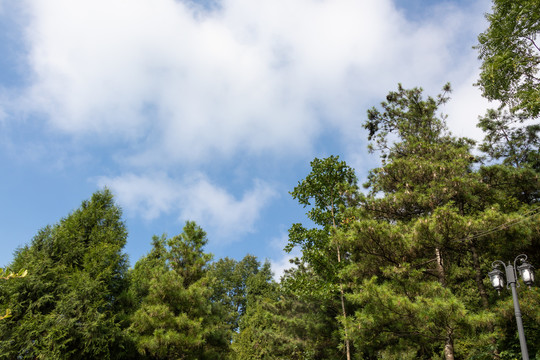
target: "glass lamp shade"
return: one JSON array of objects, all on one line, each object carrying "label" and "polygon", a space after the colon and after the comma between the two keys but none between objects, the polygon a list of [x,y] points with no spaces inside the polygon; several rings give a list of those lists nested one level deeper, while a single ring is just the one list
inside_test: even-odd
[{"label": "glass lamp shade", "polygon": [[503,289],[504,287],[504,280],[502,270],[501,272],[499,269],[495,269],[488,274],[490,278],[491,283],[495,289],[499,291]]},{"label": "glass lamp shade", "polygon": [[518,270],[525,284],[529,286],[533,284],[534,282],[534,270],[533,266],[527,263],[524,263],[518,267]]}]

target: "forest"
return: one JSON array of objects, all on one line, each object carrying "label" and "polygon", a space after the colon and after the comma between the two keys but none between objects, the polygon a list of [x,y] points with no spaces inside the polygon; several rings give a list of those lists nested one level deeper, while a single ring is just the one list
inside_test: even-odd
[{"label": "forest", "polygon": [[[279,281],[274,280],[270,263],[248,254],[242,259],[215,258],[204,250],[209,238],[198,224],[188,220],[179,235],[155,235],[151,240],[151,251],[130,266],[124,249],[128,233],[121,211],[109,189],[99,190],[67,216],[39,231],[27,245],[17,250],[9,267],[0,271],[0,359],[314,359],[502,359],[522,358],[511,293],[505,288],[497,292],[491,285],[488,275],[495,260],[512,261],[520,254],[527,254],[529,264],[540,268],[540,89],[540,49],[535,39],[540,30],[540,2],[536,0],[494,0],[488,28],[478,38],[477,48],[482,67],[477,85],[485,97],[499,105],[478,119],[485,138],[480,142],[451,134],[441,107],[451,99],[451,85],[446,83],[439,94],[425,94],[421,88],[406,89],[400,84],[379,104],[368,110],[363,123],[372,153],[379,155],[380,165],[370,171],[365,184],[359,184],[354,170],[336,155],[312,160],[310,172],[289,193],[306,211],[306,224],[291,224],[286,251],[302,250]],[[530,359],[540,359],[540,291],[537,284],[527,286],[519,280],[519,299]]]}]

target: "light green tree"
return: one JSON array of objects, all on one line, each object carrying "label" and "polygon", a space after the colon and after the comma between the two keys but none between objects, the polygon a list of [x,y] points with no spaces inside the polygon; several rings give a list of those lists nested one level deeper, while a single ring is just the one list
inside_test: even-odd
[{"label": "light green tree", "polygon": [[350,360],[352,353],[347,322],[347,306],[345,300],[345,287],[339,276],[341,268],[345,267],[346,259],[342,247],[335,235],[337,231],[345,222],[343,215],[344,209],[356,202],[357,188],[357,180],[354,170],[336,156],[331,156],[324,159],[314,159],[311,163],[311,171],[294,189],[291,194],[303,207],[311,207],[306,216],[318,227],[308,229],[300,224],[294,224],[289,231],[289,242],[285,250],[290,251],[294,246],[299,246],[302,251],[302,260],[309,264],[322,281],[314,282],[309,286],[320,287],[319,291],[326,291],[331,297],[335,292],[339,298],[341,321],[343,325],[343,334],[346,358]]},{"label": "light green tree", "polygon": [[253,281],[252,277],[256,276],[261,271],[269,270],[269,264],[262,265],[254,255],[246,255],[242,260],[238,261],[227,257],[214,262],[209,267],[209,274],[216,279],[213,286],[213,292],[212,301],[218,302],[222,304],[228,317],[225,321],[230,324],[233,331],[238,331],[240,319],[245,315],[247,307],[249,288],[249,284]]}]

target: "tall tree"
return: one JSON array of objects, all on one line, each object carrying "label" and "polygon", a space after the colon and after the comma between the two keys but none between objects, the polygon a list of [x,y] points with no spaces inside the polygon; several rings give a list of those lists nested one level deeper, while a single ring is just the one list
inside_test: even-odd
[{"label": "tall tree", "polygon": [[311,163],[311,172],[294,189],[291,194],[303,207],[312,206],[307,215],[310,220],[316,224],[318,228],[307,229],[300,224],[294,224],[289,232],[289,242],[285,250],[289,251],[295,246],[300,246],[302,253],[302,259],[313,267],[314,271],[324,280],[323,286],[338,287],[342,319],[344,329],[344,340],[347,359],[351,360],[351,348],[347,325],[347,311],[345,301],[345,291],[343,283],[339,278],[339,269],[343,267],[344,255],[341,246],[334,236],[337,230],[343,223],[343,216],[344,208],[354,202],[357,191],[357,180],[354,170],[336,156],[331,156],[325,159],[314,159]]},{"label": "tall tree", "polygon": [[[395,301],[403,302],[395,291],[401,291],[413,304],[409,318],[402,314],[401,321],[410,322],[415,316],[427,316],[428,302],[435,302],[450,311],[444,313],[446,326],[440,326],[436,335],[428,325],[442,321],[435,316],[424,320],[429,329],[428,333],[417,332],[415,339],[431,345],[435,339],[441,342],[446,360],[454,359],[455,337],[467,323],[457,309],[466,307],[462,299],[454,296],[457,305],[452,305],[451,298],[446,295],[452,292],[460,257],[474,249],[466,242],[460,240],[466,237],[465,228],[457,225],[462,223],[462,217],[482,210],[483,205],[479,199],[486,187],[472,170],[474,159],[470,152],[473,142],[464,138],[453,138],[446,128],[446,116],[439,114],[440,107],[448,101],[448,94],[451,90],[447,83],[439,96],[423,98],[421,88],[405,89],[399,84],[397,91],[390,92],[381,106],[382,110],[375,108],[368,110],[368,120],[364,126],[369,132],[369,140],[373,141],[370,149],[380,151],[383,166],[371,171],[366,186],[372,191],[364,203],[364,218],[354,223],[351,247],[354,259],[358,261],[375,258],[380,262],[360,287],[373,289],[377,285],[382,290],[378,293],[394,297]],[[361,298],[373,296],[378,291],[367,291],[354,299],[361,305],[365,304]],[[360,323],[365,323],[365,313],[370,308],[362,306],[356,317]],[[430,295],[415,292],[416,284],[422,284],[425,289],[431,288]],[[410,269],[404,277],[397,275],[405,269]],[[431,296],[430,301],[423,301],[421,296]],[[368,271],[364,265],[355,271]],[[476,285],[484,288],[482,281]],[[367,260],[371,265],[376,260]],[[414,325],[420,329],[420,324]]]},{"label": "tall tree", "polygon": [[[365,126],[373,143],[370,148],[382,151],[382,166],[371,171],[366,186],[371,190],[361,209],[356,209],[355,222],[343,236],[347,238],[351,261],[348,277],[358,279],[349,298],[360,307],[355,316],[354,336],[363,344],[373,344],[370,351],[387,356],[390,350],[409,352],[414,357],[431,357],[430,353],[442,351],[446,359],[461,357],[498,357],[501,353],[493,346],[504,344],[496,339],[495,334],[499,327],[506,328],[490,309],[493,299],[485,285],[487,273],[493,260],[499,258],[508,259],[521,252],[537,254],[531,246],[539,241],[534,229],[538,227],[538,221],[533,216],[537,211],[528,204],[534,202],[535,192],[524,193],[521,189],[534,190],[534,175],[529,177],[530,183],[520,189],[517,181],[524,173],[517,173],[507,165],[478,168],[477,158],[471,154],[473,142],[467,139],[454,137],[446,131],[445,116],[438,114],[440,106],[448,100],[449,86],[445,86],[440,96],[423,98],[421,89],[407,90],[399,86],[398,91],[390,92],[381,110],[374,108],[369,111]],[[388,336],[378,338],[369,337],[378,325]],[[436,314],[428,310],[435,304],[446,311]],[[522,170],[532,171],[528,163],[521,163]],[[514,182],[503,181],[513,178]]]},{"label": "tall tree", "polygon": [[92,195],[91,199],[82,203],[81,207],[55,225],[44,228],[34,238],[31,244],[18,250],[11,266],[15,271],[26,268],[29,275],[17,282],[11,282],[0,291],[0,295],[10,306],[13,316],[0,323],[0,358],[54,358],[58,359],[85,358],[111,359],[126,356],[125,349],[130,348],[121,332],[124,316],[123,300],[127,285],[127,256],[122,253],[127,234],[124,224],[121,219],[121,211],[114,203],[112,194],[106,189]]},{"label": "tall tree", "polygon": [[266,271],[262,271],[255,277],[251,278],[247,309],[245,314],[240,321],[240,331],[235,335],[233,345],[235,359],[277,359],[298,360],[335,359],[343,357],[343,352],[339,347],[340,341],[339,327],[335,320],[336,312],[332,300],[323,294],[311,293],[301,284],[307,280],[320,280],[314,272],[304,264],[297,262],[297,268],[288,271],[281,279],[281,283],[277,284],[267,277],[261,275]]}]

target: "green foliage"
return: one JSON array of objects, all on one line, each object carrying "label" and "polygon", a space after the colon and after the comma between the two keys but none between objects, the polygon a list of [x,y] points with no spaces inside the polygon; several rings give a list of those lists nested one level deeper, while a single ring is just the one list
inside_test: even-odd
[{"label": "green foliage", "polygon": [[235,359],[329,359],[340,358],[344,353],[338,348],[341,341],[338,324],[334,319],[336,315],[326,296],[322,294],[310,294],[304,291],[306,287],[298,286],[298,280],[316,276],[313,271],[298,263],[298,268],[291,270],[283,277],[280,286],[269,280],[259,279],[257,288],[260,290],[250,295],[246,313],[240,320],[240,331],[236,334],[232,345]]},{"label": "green foliage", "polygon": [[492,13],[486,15],[489,25],[488,29],[479,35],[477,48],[482,62],[480,78],[478,84],[482,90],[485,97],[490,100],[497,100],[508,106],[513,113],[520,112],[530,117],[537,117],[540,112],[540,80],[538,73],[540,62],[540,48],[536,37],[540,31],[540,2],[536,0],[493,0]]},{"label": "green foliage", "polygon": [[0,297],[12,310],[13,316],[0,323],[0,358],[45,358],[66,359],[75,357],[107,359],[123,357],[130,345],[120,332],[123,325],[123,295],[127,288],[127,256],[121,252],[127,236],[120,209],[114,204],[112,196],[107,189],[94,194],[90,200],[82,203],[81,207],[55,225],[44,228],[34,238],[31,244],[18,250],[11,266],[14,270],[27,269],[29,274],[21,281],[11,282],[0,290]]},{"label": "green foliage", "polygon": [[[343,283],[339,277],[339,273],[346,263],[336,231],[349,222],[344,216],[347,208],[357,203],[357,180],[354,170],[336,156],[332,156],[325,159],[314,159],[311,163],[312,171],[294,189],[291,194],[303,207],[312,206],[307,215],[310,220],[320,227],[308,230],[300,224],[294,224],[289,231],[289,243],[284,250],[291,251],[294,246],[299,246],[302,250],[302,260],[310,265],[323,282],[314,286],[322,289],[338,288],[341,308],[341,320],[347,360],[351,360],[351,349],[346,322],[347,312],[344,295],[345,291]],[[333,295],[329,290],[328,295]]]},{"label": "green foliage", "polygon": [[[431,145],[445,141],[446,130],[445,117],[437,114],[438,108],[449,100],[447,93],[451,92],[450,84],[446,84],[443,88],[443,92],[435,98],[429,97],[424,100],[422,96],[422,88],[416,88],[408,90],[403,88],[401,84],[398,84],[398,90],[389,93],[386,98],[388,100],[381,103],[383,113],[374,107],[368,110],[368,118],[363,127],[368,130],[368,140],[375,141],[368,147],[372,151],[381,151],[383,161],[388,156],[404,156],[410,152],[404,152],[399,143],[406,144],[417,143],[420,138],[425,145]],[[390,143],[396,137],[398,144]]]},{"label": "green foliage", "polygon": [[[366,186],[371,192],[363,201],[361,208],[351,210],[350,215],[357,220],[341,232],[342,243],[350,258],[350,263],[342,272],[341,277],[351,279],[353,284],[347,298],[356,308],[354,317],[349,319],[353,340],[360,353],[367,358],[398,358],[401,352],[417,358],[492,358],[504,345],[493,336],[501,328],[509,329],[498,321],[489,307],[490,299],[485,282],[490,262],[500,257],[504,259],[521,252],[537,254],[531,247],[540,240],[535,230],[539,220],[531,216],[536,212],[525,204],[535,203],[537,174],[529,165],[517,169],[507,165],[477,168],[477,158],[471,154],[473,142],[463,138],[454,138],[446,131],[445,116],[437,115],[439,106],[448,101],[449,85],[435,98],[423,98],[421,89],[407,90],[399,86],[398,91],[390,93],[381,105],[382,111],[374,108],[369,111],[366,125],[370,140],[376,140],[370,147],[381,151],[382,167],[371,170]],[[534,153],[536,137],[516,132],[513,145],[521,152]],[[493,129],[491,143],[498,143],[501,124],[491,124],[487,118],[483,124],[486,129]],[[519,183],[518,178],[527,182]]]},{"label": "green foliage", "polygon": [[316,224],[326,229],[336,225],[341,220],[340,216],[343,208],[353,201],[357,187],[357,179],[353,169],[348,166],[344,161],[339,161],[339,156],[331,156],[325,159],[321,159],[315,158],[311,163],[311,172],[301,181],[298,184],[291,193],[292,197],[305,207],[308,206],[313,206],[307,213],[308,218]]},{"label": "green foliage", "polygon": [[422,280],[423,276],[422,271],[412,269],[405,264],[401,264],[401,268],[387,268],[384,272],[386,276],[392,277],[392,281],[385,281],[381,282],[376,277],[363,281],[362,290],[349,297],[360,305],[360,310],[356,312],[354,322],[356,326],[352,327],[363,348],[373,354],[377,354],[383,350],[387,353],[399,354],[403,351],[414,351],[417,359],[429,359],[435,353],[442,353],[442,347],[449,333],[457,338],[469,332],[476,320],[474,316],[469,316],[465,306],[449,289],[445,288],[438,282]]},{"label": "green foliage", "polygon": [[270,265],[266,262],[262,269],[260,263],[254,255],[246,255],[242,260],[238,261],[228,258],[220,259],[210,265],[209,269],[210,275],[216,279],[213,288],[213,301],[220,302],[224,307],[228,318],[223,320],[229,323],[234,332],[238,330],[240,318],[246,313],[248,298],[255,290],[254,277],[267,277],[271,278]]},{"label": "green foliage", "polygon": [[138,261],[133,272],[132,290],[140,305],[131,318],[129,333],[133,338],[140,354],[155,359],[221,359],[227,356],[231,327],[223,321],[224,310],[220,303],[211,301],[213,294],[213,285],[217,280],[209,275],[208,266],[212,256],[203,252],[203,247],[207,244],[206,233],[193,222],[187,222],[181,234],[170,239],[154,237],[152,250],[147,256]]},{"label": "green foliage", "polygon": [[311,163],[312,170],[304,180],[300,181],[291,194],[303,207],[312,206],[307,215],[309,219],[320,227],[308,229],[300,224],[293,224],[289,231],[289,243],[284,250],[291,251],[296,245],[301,247],[303,260],[311,265],[316,273],[330,283],[337,283],[336,275],[341,262],[341,256],[339,245],[333,242],[335,230],[343,225],[346,219],[343,217],[346,209],[357,202],[357,180],[354,170],[336,156],[332,156],[325,159],[314,159]]},{"label": "green foliage", "polygon": [[540,142],[539,131],[540,133],[540,124],[531,124],[520,126],[528,120],[522,115],[518,115],[492,109],[487,112],[486,116],[480,119],[478,125],[485,133],[484,141],[479,149],[489,155],[491,159],[502,159],[504,165],[508,165],[520,168],[529,166],[537,171],[540,170],[540,156],[539,152]]},{"label": "green foliage", "polygon": [[[17,273],[12,272],[7,269],[0,268],[0,280],[5,280],[24,277],[27,275],[28,271],[26,270],[21,270]],[[12,316],[11,309],[7,308],[4,315],[0,315],[0,320],[2,320]]]}]

